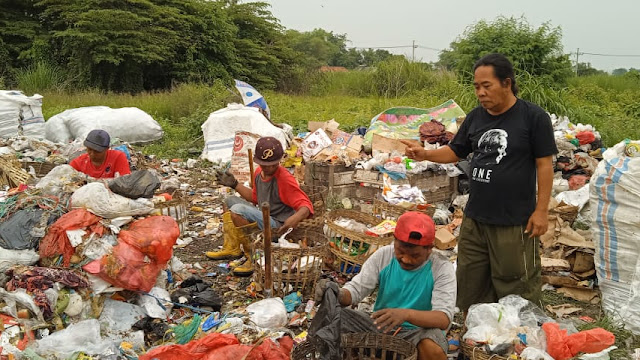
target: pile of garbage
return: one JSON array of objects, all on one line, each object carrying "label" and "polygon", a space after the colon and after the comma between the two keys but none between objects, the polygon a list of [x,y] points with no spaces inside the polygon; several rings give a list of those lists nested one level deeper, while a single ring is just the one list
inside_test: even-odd
[{"label": "pile of garbage", "polygon": [[484,348],[488,354],[501,356],[509,358],[515,354],[521,359],[528,360],[568,360],[582,353],[591,354],[593,359],[608,358],[608,352],[615,349],[615,335],[603,328],[595,328],[578,332],[573,324],[565,322],[559,323],[549,317],[539,308],[529,301],[515,295],[510,295],[503,298],[497,303],[477,304],[470,307],[466,321],[467,331],[462,338],[467,346]]},{"label": "pile of garbage", "polygon": [[596,285],[596,275],[594,263],[595,245],[593,239],[591,207],[589,203],[589,182],[602,158],[603,149],[600,134],[590,125],[574,124],[566,117],[551,115],[558,152],[555,163],[555,173],[552,192],[552,198],[549,205],[549,215],[550,225],[547,233],[541,236],[541,247],[543,282],[553,286],[548,288],[580,301],[597,304],[600,300]]}]

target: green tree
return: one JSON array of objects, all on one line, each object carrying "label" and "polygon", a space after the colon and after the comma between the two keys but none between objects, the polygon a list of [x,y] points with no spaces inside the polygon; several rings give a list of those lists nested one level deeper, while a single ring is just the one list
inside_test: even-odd
[{"label": "green tree", "polygon": [[439,63],[448,69],[453,70],[468,80],[472,78],[473,63],[483,56],[493,52],[502,53],[513,62],[516,73],[525,71],[534,76],[541,77],[544,82],[552,84],[564,84],[567,78],[571,76],[571,64],[568,55],[563,53],[561,41],[561,31],[559,27],[552,27],[548,22],[543,24],[537,29],[531,26],[525,18],[499,17],[492,22],[481,21],[468,27],[458,39],[450,44],[450,49],[444,51],[440,54]]},{"label": "green tree", "polygon": [[167,88],[176,82],[189,81],[212,81],[216,78],[231,79],[231,74],[237,67],[233,39],[236,35],[236,28],[228,19],[219,2],[210,2],[203,0],[42,0],[38,5],[43,8],[42,17],[53,37],[52,44],[61,58],[60,63],[68,64],[68,70],[82,82],[108,90],[137,92],[146,89]]},{"label": "green tree", "polygon": [[270,11],[268,3],[258,2],[240,3],[234,0],[228,0],[225,8],[230,20],[237,28],[237,34],[232,38],[237,52],[238,64],[238,70],[234,73],[239,79],[247,81],[253,85],[262,88],[275,88],[277,83],[286,73],[286,68],[293,65],[295,54],[287,45],[283,35],[284,29]]},{"label": "green tree", "polygon": [[578,76],[602,75],[607,74],[605,71],[597,69],[592,67],[590,63],[579,63],[578,66],[578,70],[577,72]]},{"label": "green tree", "polygon": [[0,62],[4,54],[5,60],[2,69],[16,68],[28,65],[27,54],[32,45],[33,41],[42,33],[37,11],[32,0],[6,0],[0,2],[0,45],[2,45],[2,50],[0,50]]},{"label": "green tree", "polygon": [[612,71],[612,75],[616,76],[620,76],[623,75],[629,71],[625,68],[617,68]]}]

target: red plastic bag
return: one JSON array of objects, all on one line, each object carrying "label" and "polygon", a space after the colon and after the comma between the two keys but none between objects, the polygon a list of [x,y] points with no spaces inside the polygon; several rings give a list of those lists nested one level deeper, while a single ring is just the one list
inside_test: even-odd
[{"label": "red plastic bag", "polygon": [[154,359],[161,360],[200,359],[209,352],[216,349],[230,345],[240,344],[235,335],[227,334],[212,333],[200,339],[192,341],[183,345],[170,345],[158,347],[149,351],[145,354],[140,356],[138,360],[150,360]]},{"label": "red plastic bag", "polygon": [[180,231],[178,223],[171,216],[152,216],[147,218],[134,222],[129,226],[127,230],[123,230],[118,234],[118,239],[125,242],[130,245],[135,247],[155,261],[160,262],[166,262],[171,259],[173,246],[180,235]]},{"label": "red plastic bag", "polygon": [[128,230],[120,231],[118,238],[118,244],[113,248],[112,252],[83,266],[84,270],[99,277],[113,285],[130,290],[148,292],[155,285],[158,274],[166,265],[172,255],[172,248],[180,234],[177,222],[173,218],[166,216],[154,216],[132,223]]},{"label": "red plastic bag", "polygon": [[578,139],[580,145],[590,144],[590,143],[594,142],[596,138],[594,133],[590,131],[581,131],[576,134],[576,138]]},{"label": "red plastic bag", "polygon": [[567,343],[573,354],[577,354],[581,352],[586,353],[597,353],[611,346],[615,343],[615,335],[612,333],[602,328],[595,328],[588,330],[582,331],[578,333],[570,335]]},{"label": "red plastic bag", "polygon": [[235,335],[229,334],[212,333],[202,338],[192,341],[184,345],[170,345],[156,348],[139,357],[140,360],[150,360],[154,359],[161,360],[199,360],[242,359],[246,356],[245,360],[286,360],[290,359],[290,354],[293,343],[292,338],[286,337],[279,340],[278,344],[269,339],[264,340],[261,344],[255,347],[240,344]]},{"label": "red plastic bag", "polygon": [[75,248],[71,247],[66,231],[71,230],[75,230],[88,227],[92,227],[92,232],[97,232],[100,236],[104,229],[98,222],[100,218],[84,209],[75,209],[61,216],[49,229],[47,233],[41,241],[39,247],[39,253],[41,258],[47,258],[59,255],[63,255],[63,266],[68,268],[72,256],[75,252]]},{"label": "red plastic bag", "polygon": [[567,330],[560,330],[558,323],[543,323],[542,328],[546,334],[547,344],[547,353],[557,360],[565,360],[573,357],[580,353],[595,353],[603,350],[614,344],[615,340],[615,336],[610,332],[601,328],[597,328],[589,330],[582,331],[571,335],[567,335]]}]

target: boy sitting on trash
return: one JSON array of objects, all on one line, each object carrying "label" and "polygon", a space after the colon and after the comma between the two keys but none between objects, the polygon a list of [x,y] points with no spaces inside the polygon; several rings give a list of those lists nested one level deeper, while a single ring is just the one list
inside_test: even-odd
[{"label": "boy sitting on trash", "polygon": [[[361,272],[342,288],[328,279],[319,279],[315,291],[315,300],[321,302],[318,312],[311,325],[309,332],[316,342],[322,360],[340,358],[339,338],[342,333],[379,332],[399,337],[417,345],[418,359],[443,360],[447,358],[448,345],[445,335],[453,317],[457,291],[454,267],[444,255],[432,252],[435,236],[435,224],[428,215],[418,212],[407,212],[398,219],[394,234],[394,243],[380,248],[364,262]],[[371,315],[347,307],[357,304],[372,293],[377,286],[379,290]]]},{"label": "boy sitting on trash", "polygon": [[313,208],[312,203],[308,196],[303,192],[295,178],[285,168],[279,165],[284,153],[281,142],[273,137],[262,137],[257,141],[253,161],[259,165],[254,176],[254,188],[252,189],[238,183],[237,179],[228,171],[217,171],[218,183],[236,190],[242,197],[230,196],[225,199],[225,212],[223,216],[224,243],[221,251],[207,252],[206,256],[214,260],[238,259],[244,254],[246,261],[233,269],[233,275],[247,276],[252,274],[253,270],[249,240],[247,235],[248,229],[257,226],[260,230],[264,228],[262,211],[256,206],[268,201],[270,208],[270,226],[282,233],[290,228],[294,228],[303,220],[313,216]]},{"label": "boy sitting on trash", "polygon": [[109,178],[127,175],[131,173],[128,161],[126,155],[122,151],[110,149],[110,135],[104,130],[95,129],[89,132],[83,144],[86,148],[86,153],[79,156],[71,161],[70,164],[74,169],[96,179]]}]

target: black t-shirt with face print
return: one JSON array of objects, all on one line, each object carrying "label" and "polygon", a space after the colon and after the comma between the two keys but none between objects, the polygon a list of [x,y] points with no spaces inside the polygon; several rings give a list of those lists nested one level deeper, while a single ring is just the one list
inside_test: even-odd
[{"label": "black t-shirt with face print", "polygon": [[504,113],[496,116],[490,114],[483,107],[477,107],[469,113],[458,132],[449,146],[459,158],[465,158],[472,152],[470,179],[470,198],[465,210],[465,215],[479,222],[496,225],[525,225],[536,206],[536,158],[546,157],[557,153],[553,130],[549,115],[540,107],[524,100],[518,99],[514,105]]}]

